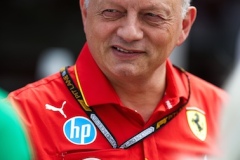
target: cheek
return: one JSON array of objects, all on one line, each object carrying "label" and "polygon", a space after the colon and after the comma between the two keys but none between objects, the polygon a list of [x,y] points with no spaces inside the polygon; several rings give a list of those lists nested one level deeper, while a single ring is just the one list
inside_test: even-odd
[{"label": "cheek", "polygon": [[157,33],[153,34],[152,35],[150,41],[151,44],[154,45],[155,48],[159,50],[159,49],[162,50],[162,49],[167,47],[168,46],[170,41],[171,41],[171,36],[168,34],[164,33],[160,33],[156,34]]},{"label": "cheek", "polygon": [[89,42],[93,42],[95,46],[96,45],[102,44],[104,45],[100,47],[107,47],[107,45],[109,45],[111,41],[113,34],[110,30],[111,29],[109,29],[105,27],[100,25],[96,25],[91,28],[87,29],[88,31],[88,33],[86,35],[87,39]]},{"label": "cheek", "polygon": [[[155,39],[155,43],[158,48],[162,50],[165,50],[165,52],[170,52],[177,46],[178,42],[178,41],[180,34],[179,28],[171,28],[171,30],[168,30],[168,31],[158,35]],[[165,54],[169,54],[171,53],[167,53]]]},{"label": "cheek", "polygon": [[160,34],[154,34],[150,42],[150,47],[151,45],[154,52],[155,53],[154,58],[158,59],[160,61],[164,61],[171,53],[172,52],[176,45],[177,40],[176,39],[176,35],[173,34],[175,33],[163,32]]}]

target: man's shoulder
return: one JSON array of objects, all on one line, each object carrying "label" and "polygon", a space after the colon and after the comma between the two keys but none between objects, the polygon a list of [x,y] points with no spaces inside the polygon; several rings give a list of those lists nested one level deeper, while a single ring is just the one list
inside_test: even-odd
[{"label": "man's shoulder", "polygon": [[54,83],[55,83],[61,79],[60,75],[56,73],[56,74],[51,75],[43,78],[34,82],[29,83],[24,86],[21,88],[15,90],[10,93],[9,95],[14,96],[18,96],[22,94],[24,94],[28,92],[36,92],[34,91],[42,92],[40,91],[45,90],[49,87]]},{"label": "man's shoulder", "polygon": [[[213,98],[224,99],[229,96],[228,95],[226,91],[225,91],[220,87],[212,83],[211,83],[204,79],[191,73],[187,71],[182,68],[175,66],[174,65],[175,75],[178,74],[179,78],[180,76],[182,80],[186,79],[185,76],[186,74],[188,77],[189,81],[191,90],[191,94],[195,95],[198,97],[204,98],[204,97],[208,99]],[[183,84],[186,84],[187,80],[186,82]]]},{"label": "man's shoulder", "polygon": [[[50,75],[34,82],[30,83],[23,87],[18,89],[11,92],[10,91],[9,97],[22,97],[22,98],[26,97],[27,94],[28,96],[28,98],[34,96],[34,95],[36,96],[46,94],[55,94],[64,87],[64,82],[59,72],[56,73],[51,75]],[[70,74],[72,74],[72,68],[70,68]]]},{"label": "man's shoulder", "polygon": [[227,99],[228,95],[226,91],[220,87],[203,79],[202,78],[190,73],[188,73],[190,80],[192,90],[193,94],[199,95],[201,97],[206,97],[210,99],[210,98],[217,99]]},{"label": "man's shoulder", "polygon": [[192,86],[195,87],[200,88],[204,87],[206,89],[212,90],[216,90],[220,91],[225,92],[222,88],[202,78],[191,73],[187,72],[190,77],[190,78],[192,82]]}]

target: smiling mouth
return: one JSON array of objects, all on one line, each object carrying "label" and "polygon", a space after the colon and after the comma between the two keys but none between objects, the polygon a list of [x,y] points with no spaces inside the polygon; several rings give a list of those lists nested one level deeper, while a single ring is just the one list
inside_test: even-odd
[{"label": "smiling mouth", "polygon": [[114,49],[120,52],[129,54],[138,53],[145,53],[143,51],[135,50],[127,50],[119,47],[113,46],[113,50]]}]

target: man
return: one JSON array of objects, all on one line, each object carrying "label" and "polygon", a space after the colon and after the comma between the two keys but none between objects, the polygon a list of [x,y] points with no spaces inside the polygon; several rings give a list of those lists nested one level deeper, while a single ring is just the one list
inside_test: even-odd
[{"label": "man", "polygon": [[75,65],[61,70],[61,72],[41,80],[11,93],[9,97],[14,105],[22,109],[25,114],[24,119],[29,128],[38,159],[72,159],[98,159],[103,159],[168,160],[178,159],[182,157],[198,157],[202,159],[208,155],[215,154],[214,141],[217,134],[218,115],[220,107],[224,100],[225,93],[220,89],[172,65],[168,58],[175,46],[181,45],[187,37],[196,16],[196,8],[189,5],[189,0],[84,0],[80,0],[81,13],[87,42],[80,53]]}]

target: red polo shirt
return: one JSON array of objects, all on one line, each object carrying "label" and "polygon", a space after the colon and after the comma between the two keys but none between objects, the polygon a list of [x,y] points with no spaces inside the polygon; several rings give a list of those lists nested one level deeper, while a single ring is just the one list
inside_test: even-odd
[{"label": "red polo shirt", "polygon": [[68,89],[59,73],[52,75],[13,92],[9,96],[12,102],[22,113],[21,115],[29,130],[36,154],[37,159],[48,160],[78,160],[90,158],[105,160],[115,159],[138,160],[148,159],[149,160],[166,160],[181,159],[178,157],[199,157],[199,159],[204,159],[205,155],[212,155],[215,151],[213,144],[218,132],[218,115],[226,95],[222,90],[188,73],[182,71],[172,66],[171,62],[168,60],[166,65],[167,69],[167,86],[165,96],[160,100],[158,105],[148,121],[145,123],[140,115],[136,112],[122,105],[121,101],[111,85],[96,64],[92,57],[86,44],[80,54],[75,65],[68,69],[70,75],[77,86],[79,79],[80,90],[84,98],[85,104],[93,109],[116,140],[119,146],[129,139],[178,108],[183,105],[185,106],[176,117],[175,117],[163,127],[146,138],[127,149],[113,149],[111,145],[86,114],[77,101]]}]

